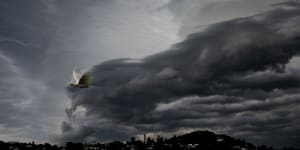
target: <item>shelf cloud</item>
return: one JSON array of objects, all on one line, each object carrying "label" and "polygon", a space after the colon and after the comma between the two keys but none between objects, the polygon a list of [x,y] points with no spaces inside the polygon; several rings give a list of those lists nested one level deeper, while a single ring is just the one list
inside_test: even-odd
[{"label": "shelf cloud", "polygon": [[273,9],[256,15],[234,19],[213,24],[199,32],[195,32],[187,36],[183,41],[173,45],[170,49],[138,60],[127,58],[110,60],[94,66],[89,70],[91,74],[91,82],[89,88],[66,87],[72,104],[66,111],[68,118],[63,124],[63,136],[59,140],[66,141],[71,140],[76,141],[122,139],[141,133],[163,132],[176,132],[180,130],[207,129],[248,139],[257,143],[300,146],[298,142],[300,138],[299,118],[300,98],[299,92],[300,71],[299,67],[300,63],[299,51],[300,45],[300,4],[295,1],[276,4]]}]

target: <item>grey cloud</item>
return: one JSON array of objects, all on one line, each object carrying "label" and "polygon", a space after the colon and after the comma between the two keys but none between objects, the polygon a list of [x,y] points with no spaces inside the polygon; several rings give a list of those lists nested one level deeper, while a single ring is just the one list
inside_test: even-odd
[{"label": "grey cloud", "polygon": [[[21,108],[19,104],[23,102],[24,104],[24,101],[22,101],[22,97],[24,97],[28,98],[30,95],[27,94],[26,89],[22,89],[25,87],[19,86],[19,84],[24,84],[24,82],[17,69],[13,64],[12,60],[0,53],[0,68],[1,66],[0,76],[1,80],[0,81],[0,90],[1,88],[0,95],[1,110],[0,121],[1,119],[0,124],[4,125],[5,126],[19,126],[19,122],[22,122],[19,118],[20,113],[23,113]],[[15,87],[15,91],[10,91],[10,87]],[[15,77],[12,81],[11,77]]]},{"label": "grey cloud", "polygon": [[[67,87],[72,103],[71,107],[67,109],[70,126],[87,126],[95,131],[81,139],[86,140],[92,137],[100,139],[107,134],[103,129],[110,130],[115,129],[117,134],[113,134],[116,138],[121,137],[125,138],[135,134],[164,131],[169,132],[178,130],[182,128],[191,129],[207,128],[264,143],[276,146],[284,146],[286,139],[293,139],[288,143],[294,146],[299,146],[297,142],[299,138],[291,138],[300,133],[294,128],[295,132],[285,131],[289,126],[293,126],[299,119],[295,112],[299,105],[299,78],[295,64],[299,58],[299,32],[288,32],[284,24],[288,21],[290,26],[299,26],[299,22],[294,22],[300,12],[299,5],[292,5],[293,9],[287,9],[280,7],[254,16],[230,20],[212,25],[203,31],[189,35],[185,40],[175,45],[169,50],[143,58],[139,61],[128,59],[118,59],[107,61],[93,67],[90,71],[92,75],[92,82],[89,88],[82,89]],[[76,111],[78,107],[86,108],[83,116],[77,115]],[[272,143],[272,136],[282,134],[277,143]],[[77,131],[68,129],[63,131],[71,134]],[[110,127],[111,122],[119,127]],[[124,132],[128,127],[130,128],[130,132]]]},{"label": "grey cloud", "polygon": [[[40,1],[34,0],[23,2],[13,0],[9,1],[4,0],[0,2],[0,60],[1,64],[0,79],[0,88],[1,118],[0,125],[4,127],[1,130],[1,140],[24,141],[33,140],[37,142],[45,141],[47,137],[55,132],[59,132],[53,125],[60,126],[57,122],[57,111],[53,111],[58,107],[50,107],[57,104],[52,100],[58,97],[52,95],[53,93],[49,91],[50,87],[46,84],[47,77],[51,75],[45,73],[50,66],[44,63],[49,55],[48,48],[51,41],[55,33],[55,29],[50,18],[52,17],[48,10],[47,1]],[[62,108],[60,116],[64,113]]]},{"label": "grey cloud", "polygon": [[92,133],[94,132],[92,128],[84,126],[78,127],[80,128],[75,128],[71,127],[68,123],[64,122],[63,121],[62,128],[66,131],[74,131],[72,132],[63,132],[64,136],[65,137],[55,137],[58,139],[55,139],[60,141],[60,144],[65,144],[63,143],[71,141],[76,142],[80,142],[82,141],[88,136]]},{"label": "grey cloud", "polygon": [[[73,68],[85,68],[101,61],[113,58],[129,56],[134,57],[141,57],[159,50],[164,49],[176,40],[176,35],[177,25],[172,23],[169,14],[163,11],[157,11],[154,9],[165,3],[160,0],[150,1],[139,1],[131,0],[127,1],[111,0],[103,0],[99,1],[89,0],[68,0],[64,1],[56,0],[30,0],[26,1],[8,0],[1,0],[0,5],[0,86],[1,119],[0,124],[1,140],[24,141],[47,142],[52,135],[60,133],[60,124],[65,117],[65,109],[69,103],[68,98],[64,90],[65,85],[70,81],[70,75]],[[73,140],[90,135],[78,136],[87,132],[94,131],[87,127],[82,128],[70,126],[69,130],[76,130],[81,134],[71,134],[67,137],[77,136]],[[76,115],[83,115],[85,111],[77,109],[66,110],[71,112],[76,111]],[[113,41],[122,41],[122,43],[114,44]],[[133,81],[133,86],[139,85]]]},{"label": "grey cloud", "polygon": [[[202,1],[194,0],[186,1],[176,0],[172,0],[166,6],[172,13],[176,14],[174,19],[183,24],[179,32],[180,36],[186,36],[191,33],[198,32],[204,29],[209,25],[214,24],[218,22],[236,18],[240,17],[244,17],[252,15],[257,14],[257,12],[263,12],[267,10],[271,9],[271,5],[279,3],[285,0],[263,0],[265,1],[257,0],[248,1],[246,0],[200,0]],[[285,2],[281,4],[286,4]]]},{"label": "grey cloud", "polygon": [[[37,76],[31,72],[38,72],[42,66],[42,59],[46,56],[45,50],[48,45],[47,41],[51,35],[51,27],[47,19],[46,19],[49,14],[47,14],[47,9],[43,1],[35,1],[31,3],[26,2],[12,1],[2,1],[0,6],[1,8],[1,26],[0,37],[1,52],[8,56],[16,60],[15,63],[21,68],[27,68],[22,71],[33,76]],[[34,63],[36,67],[31,67]]]}]

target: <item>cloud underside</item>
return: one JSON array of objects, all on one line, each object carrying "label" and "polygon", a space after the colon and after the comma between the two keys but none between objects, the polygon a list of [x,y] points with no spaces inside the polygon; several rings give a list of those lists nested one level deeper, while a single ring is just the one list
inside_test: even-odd
[{"label": "cloud underside", "polygon": [[299,24],[300,20],[300,7],[298,3],[282,3],[270,11],[250,17],[235,19],[215,24],[198,33],[191,34],[183,41],[166,51],[137,60],[127,59],[118,59],[105,62],[91,68],[92,80],[90,88],[80,89],[68,86],[68,92],[72,102],[72,106],[66,110],[69,120],[63,123],[63,140],[71,140],[75,141],[121,139],[137,134],[153,132],[170,132],[187,129],[207,129],[240,137],[254,141],[269,144],[279,144],[296,145],[300,138],[300,129],[298,125],[300,120],[300,96],[299,92],[300,64],[299,50],[300,44]]}]

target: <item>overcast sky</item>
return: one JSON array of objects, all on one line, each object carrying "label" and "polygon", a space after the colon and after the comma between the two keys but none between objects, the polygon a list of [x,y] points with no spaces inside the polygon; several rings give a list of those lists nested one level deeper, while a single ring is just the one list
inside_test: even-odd
[{"label": "overcast sky", "polygon": [[[14,0],[0,0],[0,140],[11,141],[63,142],[68,140],[83,141],[123,139],[140,134],[165,134],[182,133],[195,130],[209,130],[248,140],[252,142],[277,146],[299,146],[300,134],[299,122],[300,98],[299,91],[300,59],[298,55],[300,31],[299,26],[300,7],[297,1],[271,0],[99,0],[28,0],[24,1]],[[92,71],[92,87],[85,89],[75,89],[66,85],[70,84],[73,67]]]}]

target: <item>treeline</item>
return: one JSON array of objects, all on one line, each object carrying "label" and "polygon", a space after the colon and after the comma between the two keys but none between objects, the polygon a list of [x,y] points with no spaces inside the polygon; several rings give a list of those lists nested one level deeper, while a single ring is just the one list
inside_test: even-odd
[{"label": "treeline", "polygon": [[[256,146],[243,140],[237,139],[232,138],[226,135],[218,135],[208,131],[199,131],[179,136],[175,136],[169,139],[165,139],[160,136],[156,137],[155,139],[148,137],[145,134],[143,140],[138,140],[134,137],[127,141],[116,141],[108,143],[93,143],[79,143],[67,142],[64,146],[52,145],[47,143],[43,144],[27,143],[5,142],[0,142],[0,150],[275,150],[274,148],[263,145],[261,146]],[[275,149],[278,150],[300,150],[293,148],[283,148],[281,149]]]}]

